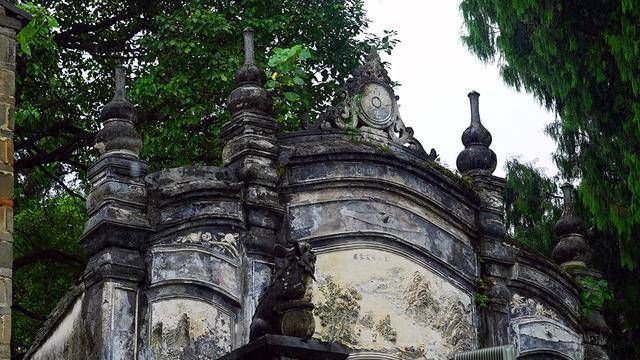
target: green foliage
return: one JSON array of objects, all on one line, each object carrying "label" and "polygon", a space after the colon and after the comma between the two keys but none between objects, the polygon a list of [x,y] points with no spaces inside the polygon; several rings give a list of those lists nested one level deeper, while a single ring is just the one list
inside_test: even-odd
[{"label": "green foliage", "polygon": [[53,32],[59,25],[55,17],[51,16],[44,7],[38,6],[30,2],[21,5],[21,8],[29,12],[32,16],[32,20],[18,33],[16,37],[21,53],[28,57],[31,57],[31,44],[35,44],[36,46],[43,47],[50,51],[54,49],[55,45],[53,41]]},{"label": "green foliage", "polygon": [[[127,65],[129,97],[138,114],[136,126],[144,141],[141,157],[149,162],[152,171],[175,166],[196,165],[219,165],[223,143],[218,135],[229,116],[225,105],[227,96],[235,86],[234,75],[242,62],[242,30],[249,25],[256,31],[256,61],[265,71],[269,82],[266,86],[274,98],[274,115],[286,131],[298,129],[302,121],[314,118],[329,101],[372,46],[389,52],[396,43],[391,32],[380,39],[366,32],[368,24],[362,0],[295,1],[291,0],[255,1],[191,0],[187,2],[135,0],[125,2],[112,0],[36,0],[18,5],[34,14],[34,19],[18,34],[15,151],[16,190],[15,195],[16,230],[38,225],[31,233],[15,234],[16,260],[39,253],[46,258],[17,268],[15,274],[15,310],[14,331],[14,355],[19,356],[29,346],[39,322],[50,311],[64,291],[78,275],[83,261],[77,242],[84,220],[83,194],[87,192],[86,171],[97,156],[90,148],[99,126],[99,110],[113,95],[113,68],[119,64]],[[50,234],[44,237],[45,224]]]},{"label": "green foliage", "polygon": [[591,214],[598,229],[604,231],[610,228],[616,230],[617,240],[622,264],[631,270],[640,264],[640,248],[635,240],[640,229],[640,35],[640,4],[637,0],[576,2],[572,1],[538,2],[525,0],[494,1],[477,0],[465,0],[460,4],[467,32],[463,40],[472,52],[485,61],[498,60],[503,80],[516,88],[525,90],[535,95],[541,103],[557,112],[559,118],[546,129],[558,144],[555,160],[565,178],[580,178],[582,200]]},{"label": "green foliage", "polygon": [[[546,129],[559,146],[554,157],[563,177],[570,179],[580,178],[579,194],[582,215],[592,232],[594,260],[611,284],[614,300],[605,303],[605,315],[614,335],[610,337],[614,350],[614,358],[640,357],[640,316],[637,309],[640,304],[639,266],[640,262],[640,247],[637,242],[640,225],[640,88],[640,3],[636,0],[610,1],[568,1],[540,2],[526,0],[489,1],[485,0],[463,0],[460,5],[466,30],[463,40],[470,50],[484,61],[497,61],[505,83],[532,93],[544,106],[557,112],[557,119]],[[537,207],[530,207],[532,212],[527,214],[545,222]],[[543,240],[538,248],[549,249],[542,226],[539,233]]]},{"label": "green foliage", "polygon": [[312,87],[307,85],[311,82],[310,76],[303,67],[304,62],[312,57],[311,52],[309,49],[300,45],[295,45],[288,48],[281,48],[277,47],[272,49],[271,54],[267,61],[267,72],[268,80],[266,84],[266,89],[270,91],[275,100],[274,105],[275,111],[278,115],[277,119],[284,131],[291,130],[295,130],[300,128],[302,119],[298,117],[300,113],[298,109],[307,109],[308,112],[314,105],[313,98]]},{"label": "green foliage", "polygon": [[84,267],[82,252],[77,241],[82,231],[82,227],[86,219],[84,204],[71,196],[60,194],[60,196],[42,199],[32,199],[27,202],[20,203],[16,209],[14,239],[14,279],[13,345],[17,353],[25,352],[35,336],[34,331],[40,327],[43,321],[56,305],[56,299],[62,297],[72,283],[78,279]]},{"label": "green foliage", "polygon": [[487,307],[490,299],[488,295],[483,293],[478,293],[480,294],[476,294],[476,304],[479,309],[483,309]]},{"label": "green foliage", "polygon": [[603,279],[598,280],[589,276],[581,279],[580,284],[583,289],[581,293],[582,305],[582,311],[584,315],[587,315],[591,309],[598,309],[604,307],[605,302],[613,300],[613,296],[607,281]]},{"label": "green foliage", "polygon": [[547,177],[542,170],[531,163],[522,163],[516,158],[506,161],[506,187],[503,195],[506,209],[506,225],[510,233],[518,240],[537,250],[546,256],[550,256],[558,240],[555,231],[555,224],[561,213],[561,201],[556,195],[557,187],[553,180]]},{"label": "green foliage", "polygon": [[[593,267],[604,270],[604,276],[608,281],[608,286],[604,282],[586,283],[587,287],[595,289],[594,293],[582,292],[585,316],[588,308],[596,305],[604,307],[604,314],[615,336],[610,338],[616,354],[628,358],[632,352],[640,349],[631,349],[640,332],[640,313],[636,311],[640,297],[640,285],[637,280],[640,274],[637,270],[631,271],[621,266],[618,249],[609,245],[616,242],[616,235],[614,231],[606,232],[598,231],[593,224],[593,219],[581,200],[577,198],[574,206],[577,214],[585,220],[586,227],[590,230],[587,236],[594,253],[593,258]],[[548,256],[549,256],[557,239],[553,231],[555,222],[561,213],[559,200],[554,198],[553,191],[557,186],[553,181],[544,175],[542,171],[531,164],[523,164],[514,159],[507,162],[507,186],[505,191],[506,217],[511,232],[520,241]],[[583,192],[578,191],[578,196]]]}]

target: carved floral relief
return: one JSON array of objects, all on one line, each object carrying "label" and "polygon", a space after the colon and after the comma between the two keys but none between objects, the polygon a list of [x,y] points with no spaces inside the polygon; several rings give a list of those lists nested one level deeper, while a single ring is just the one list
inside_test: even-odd
[{"label": "carved floral relief", "polygon": [[556,312],[548,308],[537,300],[529,298],[526,298],[516,293],[513,296],[510,302],[510,308],[511,316],[515,318],[516,317],[529,316],[546,317],[555,320],[559,320],[559,317]]},{"label": "carved floral relief", "polygon": [[224,254],[233,257],[239,257],[238,242],[239,233],[220,233],[214,234],[207,231],[197,231],[178,237],[176,241],[178,243],[187,243],[204,245],[209,246],[218,250]]}]

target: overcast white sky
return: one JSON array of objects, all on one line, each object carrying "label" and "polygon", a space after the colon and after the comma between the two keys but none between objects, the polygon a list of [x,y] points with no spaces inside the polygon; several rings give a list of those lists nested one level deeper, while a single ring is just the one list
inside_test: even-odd
[{"label": "overcast white sky", "polygon": [[498,165],[494,175],[504,176],[504,166],[506,159],[515,156],[527,161],[537,161],[537,165],[546,169],[547,175],[555,175],[558,171],[550,156],[556,147],[553,142],[544,132],[544,126],[554,120],[554,115],[542,108],[530,94],[518,92],[504,84],[495,65],[482,63],[464,47],[459,37],[462,32],[462,19],[458,8],[459,0],[365,0],[368,16],[371,21],[371,32],[381,35],[385,29],[397,30],[400,42],[390,57],[383,55],[383,60],[391,62],[390,77],[402,85],[395,91],[400,97],[400,110],[404,123],[415,130],[415,135],[428,152],[431,147],[435,148],[449,168],[455,168],[456,157],[463,147],[460,136],[469,123],[470,115],[467,94],[473,89],[480,93],[480,113],[483,124],[492,133],[493,141],[491,148],[497,153]]}]

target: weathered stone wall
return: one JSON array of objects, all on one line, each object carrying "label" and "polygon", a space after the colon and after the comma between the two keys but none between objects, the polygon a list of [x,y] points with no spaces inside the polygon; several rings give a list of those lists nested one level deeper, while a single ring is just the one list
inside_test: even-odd
[{"label": "weathered stone wall", "polygon": [[[558,265],[524,249],[506,235],[502,195],[505,180],[492,175],[496,165],[495,155],[489,148],[492,137],[479,121],[478,93],[470,93],[472,121],[462,137],[465,147],[457,161],[464,178],[439,170],[434,149],[428,155],[399,117],[395,94],[376,53],[347,81],[341,103],[323,113],[316,127],[278,136],[276,123],[271,114],[271,98],[264,88],[264,73],[254,64],[252,31],[245,32],[246,61],[236,75],[237,86],[227,101],[232,116],[222,134],[227,143],[223,152],[224,167],[183,167],[146,175],[147,164],[138,158],[141,142],[133,126],[133,106],[126,101],[123,75],[120,71],[115,97],[102,112],[104,126],[97,138],[102,156],[88,172],[92,186],[87,205],[90,217],[81,241],[90,259],[81,283],[63,300],[46,323],[26,359],[214,359],[249,342],[250,324],[262,293],[282,282],[280,292],[309,288],[292,283],[275,250],[290,242],[307,241],[316,253],[316,281],[313,286],[315,338],[347,344],[353,359],[450,359],[459,351],[513,343],[520,358],[607,359],[603,349],[606,326],[597,315],[586,321],[582,315],[577,277],[594,273],[585,267],[566,273]],[[299,266],[308,266],[312,262],[297,257]],[[574,260],[570,251],[562,259]]]},{"label": "weathered stone wall", "polygon": [[555,264],[520,249],[518,258],[512,269],[509,284],[509,288],[512,294],[508,304],[509,314],[509,326],[508,330],[510,342],[515,345],[517,356],[523,356],[563,354],[564,358],[575,360],[584,359],[584,348],[580,312],[580,299],[579,290],[574,281],[568,276],[560,271]]},{"label": "weathered stone wall", "polygon": [[[477,242],[475,223],[476,197],[472,192],[436,171],[428,161],[374,134],[332,134],[304,131],[281,137],[283,177],[280,188],[286,199],[288,235],[291,239],[309,241],[318,254],[316,287],[314,293],[316,302],[317,338],[329,341],[336,340],[348,345],[355,353],[354,358],[445,359],[459,352],[477,348],[478,311],[475,304],[476,284],[480,271],[474,246]],[[352,309],[347,315],[345,308]]]},{"label": "weathered stone wall", "polygon": [[0,359],[9,359],[11,354],[11,325],[13,242],[12,234],[13,230],[13,196],[14,182],[13,165],[14,161],[13,134],[15,123],[15,100],[16,35],[30,16],[9,3],[2,3],[0,7]]},{"label": "weathered stone wall", "polygon": [[182,354],[188,355],[195,359],[206,354],[215,358],[240,345],[242,337],[241,327],[238,323],[242,319],[241,304],[244,297],[244,264],[246,260],[244,245],[245,232],[244,227],[245,212],[241,205],[242,187],[225,169],[209,167],[172,169],[150,175],[146,179],[150,192],[150,206],[151,222],[156,231],[149,241],[146,255],[148,267],[148,284],[143,305],[146,313],[142,325],[140,357],[146,359],[173,359]]}]

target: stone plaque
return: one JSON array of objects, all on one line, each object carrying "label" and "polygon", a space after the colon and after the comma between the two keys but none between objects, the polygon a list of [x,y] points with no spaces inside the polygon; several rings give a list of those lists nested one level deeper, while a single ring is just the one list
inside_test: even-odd
[{"label": "stone plaque", "polygon": [[366,124],[372,127],[380,129],[388,128],[395,120],[397,116],[396,105],[394,96],[386,86],[378,83],[370,83],[365,85],[362,94],[362,98],[360,103],[362,118]]},{"label": "stone plaque", "polygon": [[407,258],[390,252],[364,248],[366,249],[341,250],[319,253],[316,268],[317,281],[314,288],[315,315],[317,327],[315,337],[327,341],[338,341],[357,352],[374,352],[385,358],[408,359],[448,359],[458,352],[476,348],[477,338],[474,322],[472,298],[439,275]]}]

